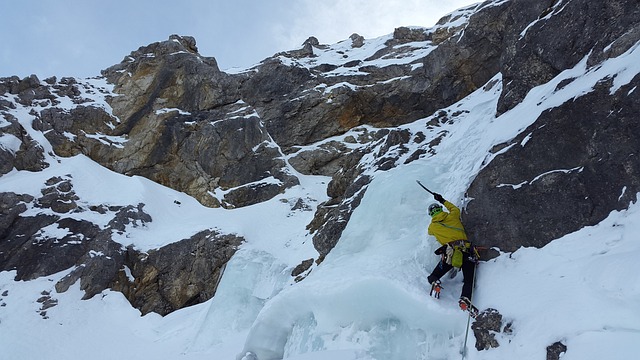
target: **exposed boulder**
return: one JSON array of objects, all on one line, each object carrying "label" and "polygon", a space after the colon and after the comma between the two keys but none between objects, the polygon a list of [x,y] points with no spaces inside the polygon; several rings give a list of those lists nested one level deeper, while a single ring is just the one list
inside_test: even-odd
[{"label": "exposed boulder", "polygon": [[567,351],[567,347],[562,342],[558,341],[547,347],[547,351],[546,360],[559,360],[563,354]]},{"label": "exposed boulder", "polygon": [[424,28],[397,27],[394,31],[392,40],[390,40],[389,44],[397,45],[412,42],[423,42],[429,39],[428,33],[427,33]]},{"label": "exposed boulder", "polygon": [[224,267],[241,243],[243,238],[232,235],[223,235],[213,231],[203,231],[188,239],[183,240],[146,253],[141,253],[131,248],[126,250],[124,265],[129,268],[134,280],[128,278],[122,265],[118,270],[118,274],[113,285],[114,289],[122,291],[136,308],[140,309],[143,314],[154,312],[164,315],[178,309],[203,302],[213,297]]},{"label": "exposed boulder", "polygon": [[4,146],[0,146],[0,175],[4,175],[14,169],[20,170],[39,171],[49,166],[44,157],[44,150],[41,145],[30,136],[17,122],[12,116],[5,116],[5,119],[9,119],[9,125],[0,130],[0,137]]},{"label": "exposed boulder", "polygon": [[314,260],[312,257],[311,259],[307,259],[303,261],[292,270],[291,275],[291,276],[296,277],[300,276],[301,275],[308,270],[313,264]]},{"label": "exposed boulder", "polygon": [[119,148],[125,139],[117,140],[109,135],[118,120],[101,108],[92,106],[81,106],[67,111],[56,107],[44,109],[38,114],[33,126],[37,130],[43,131],[46,138],[51,144],[56,154],[67,157],[83,154],[98,159],[107,164],[113,161],[113,156],[107,150],[112,147]]},{"label": "exposed boulder", "polygon": [[129,205],[123,207],[121,206],[112,206],[108,209],[111,211],[116,211],[114,217],[107,225],[108,228],[121,234],[125,233],[128,227],[142,227],[147,223],[153,222],[151,216],[143,210],[145,204],[139,203],[137,206]]},{"label": "exposed boulder", "polygon": [[84,299],[88,299],[108,288],[122,292],[132,304],[144,314],[155,312],[161,315],[165,315],[179,309],[206,301],[213,296],[225,266],[243,239],[232,235],[224,235],[211,231],[204,231],[191,237],[145,253],[129,247],[125,250],[118,244],[107,239],[95,243],[102,248],[93,249],[80,259],[81,264],[56,284],[56,291],[63,292],[80,279],[80,288],[85,291]]},{"label": "exposed boulder", "polygon": [[[343,192],[339,193],[333,193],[334,197],[329,201],[319,205],[313,220],[307,227],[311,234],[315,233],[313,237],[313,242],[315,249],[319,252],[320,256],[319,261],[321,262],[328,253],[334,248],[338,241],[349,220],[354,209],[358,207],[367,187],[371,180],[371,177],[365,175],[359,176],[360,171],[354,169],[354,171],[349,171],[348,178],[354,177],[353,183],[345,188]],[[335,178],[341,179],[340,174]]]},{"label": "exposed boulder", "polygon": [[52,297],[49,291],[42,291],[41,294],[42,296],[37,299],[36,302],[41,304],[41,305],[38,311],[39,315],[44,319],[48,319],[47,313],[47,309],[49,309],[58,305],[58,300]]},{"label": "exposed boulder", "polygon": [[61,214],[70,212],[77,208],[76,200],[79,200],[79,198],[72,189],[71,179],[64,179],[60,177],[49,178],[46,183],[47,187],[43,188],[41,192],[43,196],[37,199],[35,206],[42,208],[50,208],[53,212]]},{"label": "exposed boulder", "polygon": [[505,324],[502,314],[496,309],[489,308],[480,312],[471,325],[472,330],[476,339],[475,347],[479,351],[486,350],[499,347],[500,345],[496,338],[496,334],[511,335],[513,330],[511,321]]},{"label": "exposed boulder", "polygon": [[364,37],[356,33],[353,33],[349,38],[352,42],[351,46],[354,48],[360,48],[364,45],[365,39]]}]

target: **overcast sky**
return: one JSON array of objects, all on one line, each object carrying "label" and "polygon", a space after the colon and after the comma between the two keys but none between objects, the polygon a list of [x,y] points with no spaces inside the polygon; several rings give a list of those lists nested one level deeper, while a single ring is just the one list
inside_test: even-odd
[{"label": "overcast sky", "polygon": [[35,73],[41,80],[52,75],[60,77],[66,76],[87,77],[100,75],[101,70],[118,63],[133,50],[153,42],[165,40],[172,34],[195,36],[200,55],[215,57],[221,69],[248,67],[280,51],[296,49],[310,36],[316,36],[321,43],[332,44],[347,38],[355,32],[368,39],[392,33],[398,26],[433,26],[440,17],[456,9],[479,1],[473,0],[179,0],[1,0],[0,33],[3,39],[0,48],[0,77],[15,75],[22,77]]}]

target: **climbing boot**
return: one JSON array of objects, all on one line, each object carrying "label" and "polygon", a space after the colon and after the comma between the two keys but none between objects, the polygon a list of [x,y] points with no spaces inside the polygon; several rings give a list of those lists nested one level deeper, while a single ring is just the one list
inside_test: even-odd
[{"label": "climbing boot", "polygon": [[463,296],[459,300],[459,305],[461,309],[461,310],[469,312],[470,316],[474,318],[474,319],[478,316],[479,311],[471,302],[468,298]]},{"label": "climbing boot", "polygon": [[436,280],[431,283],[431,287],[430,296],[435,297],[433,298],[439,299],[440,297],[440,292],[442,289],[442,288],[440,280]]}]

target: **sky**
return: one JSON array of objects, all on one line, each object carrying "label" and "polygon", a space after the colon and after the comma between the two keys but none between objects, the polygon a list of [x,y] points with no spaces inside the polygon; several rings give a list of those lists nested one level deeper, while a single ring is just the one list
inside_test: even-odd
[{"label": "sky", "polygon": [[151,43],[168,39],[171,34],[195,36],[200,55],[215,57],[221,69],[247,68],[278,52],[300,48],[302,43],[310,36],[316,36],[321,43],[332,44],[348,38],[354,32],[368,39],[392,33],[399,26],[432,26],[445,14],[478,1],[472,0],[273,0],[269,1],[249,0],[188,0],[180,1],[158,0],[67,0],[63,1],[45,0],[0,0],[2,11],[0,30],[4,43],[0,50],[0,77],[16,75],[20,77],[36,74],[41,80],[51,76],[91,77],[100,75],[101,70],[118,63],[133,50]]}]

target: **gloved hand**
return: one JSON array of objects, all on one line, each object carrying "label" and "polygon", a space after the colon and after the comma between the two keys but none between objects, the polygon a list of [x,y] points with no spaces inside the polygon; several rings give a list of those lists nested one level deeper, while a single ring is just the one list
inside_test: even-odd
[{"label": "gloved hand", "polygon": [[445,200],[442,196],[443,195],[437,194],[439,193],[434,193],[433,195],[435,200],[441,203],[442,204],[444,204]]},{"label": "gloved hand", "polygon": [[434,251],[435,256],[436,255],[440,255],[445,254],[447,245],[443,245]]}]

